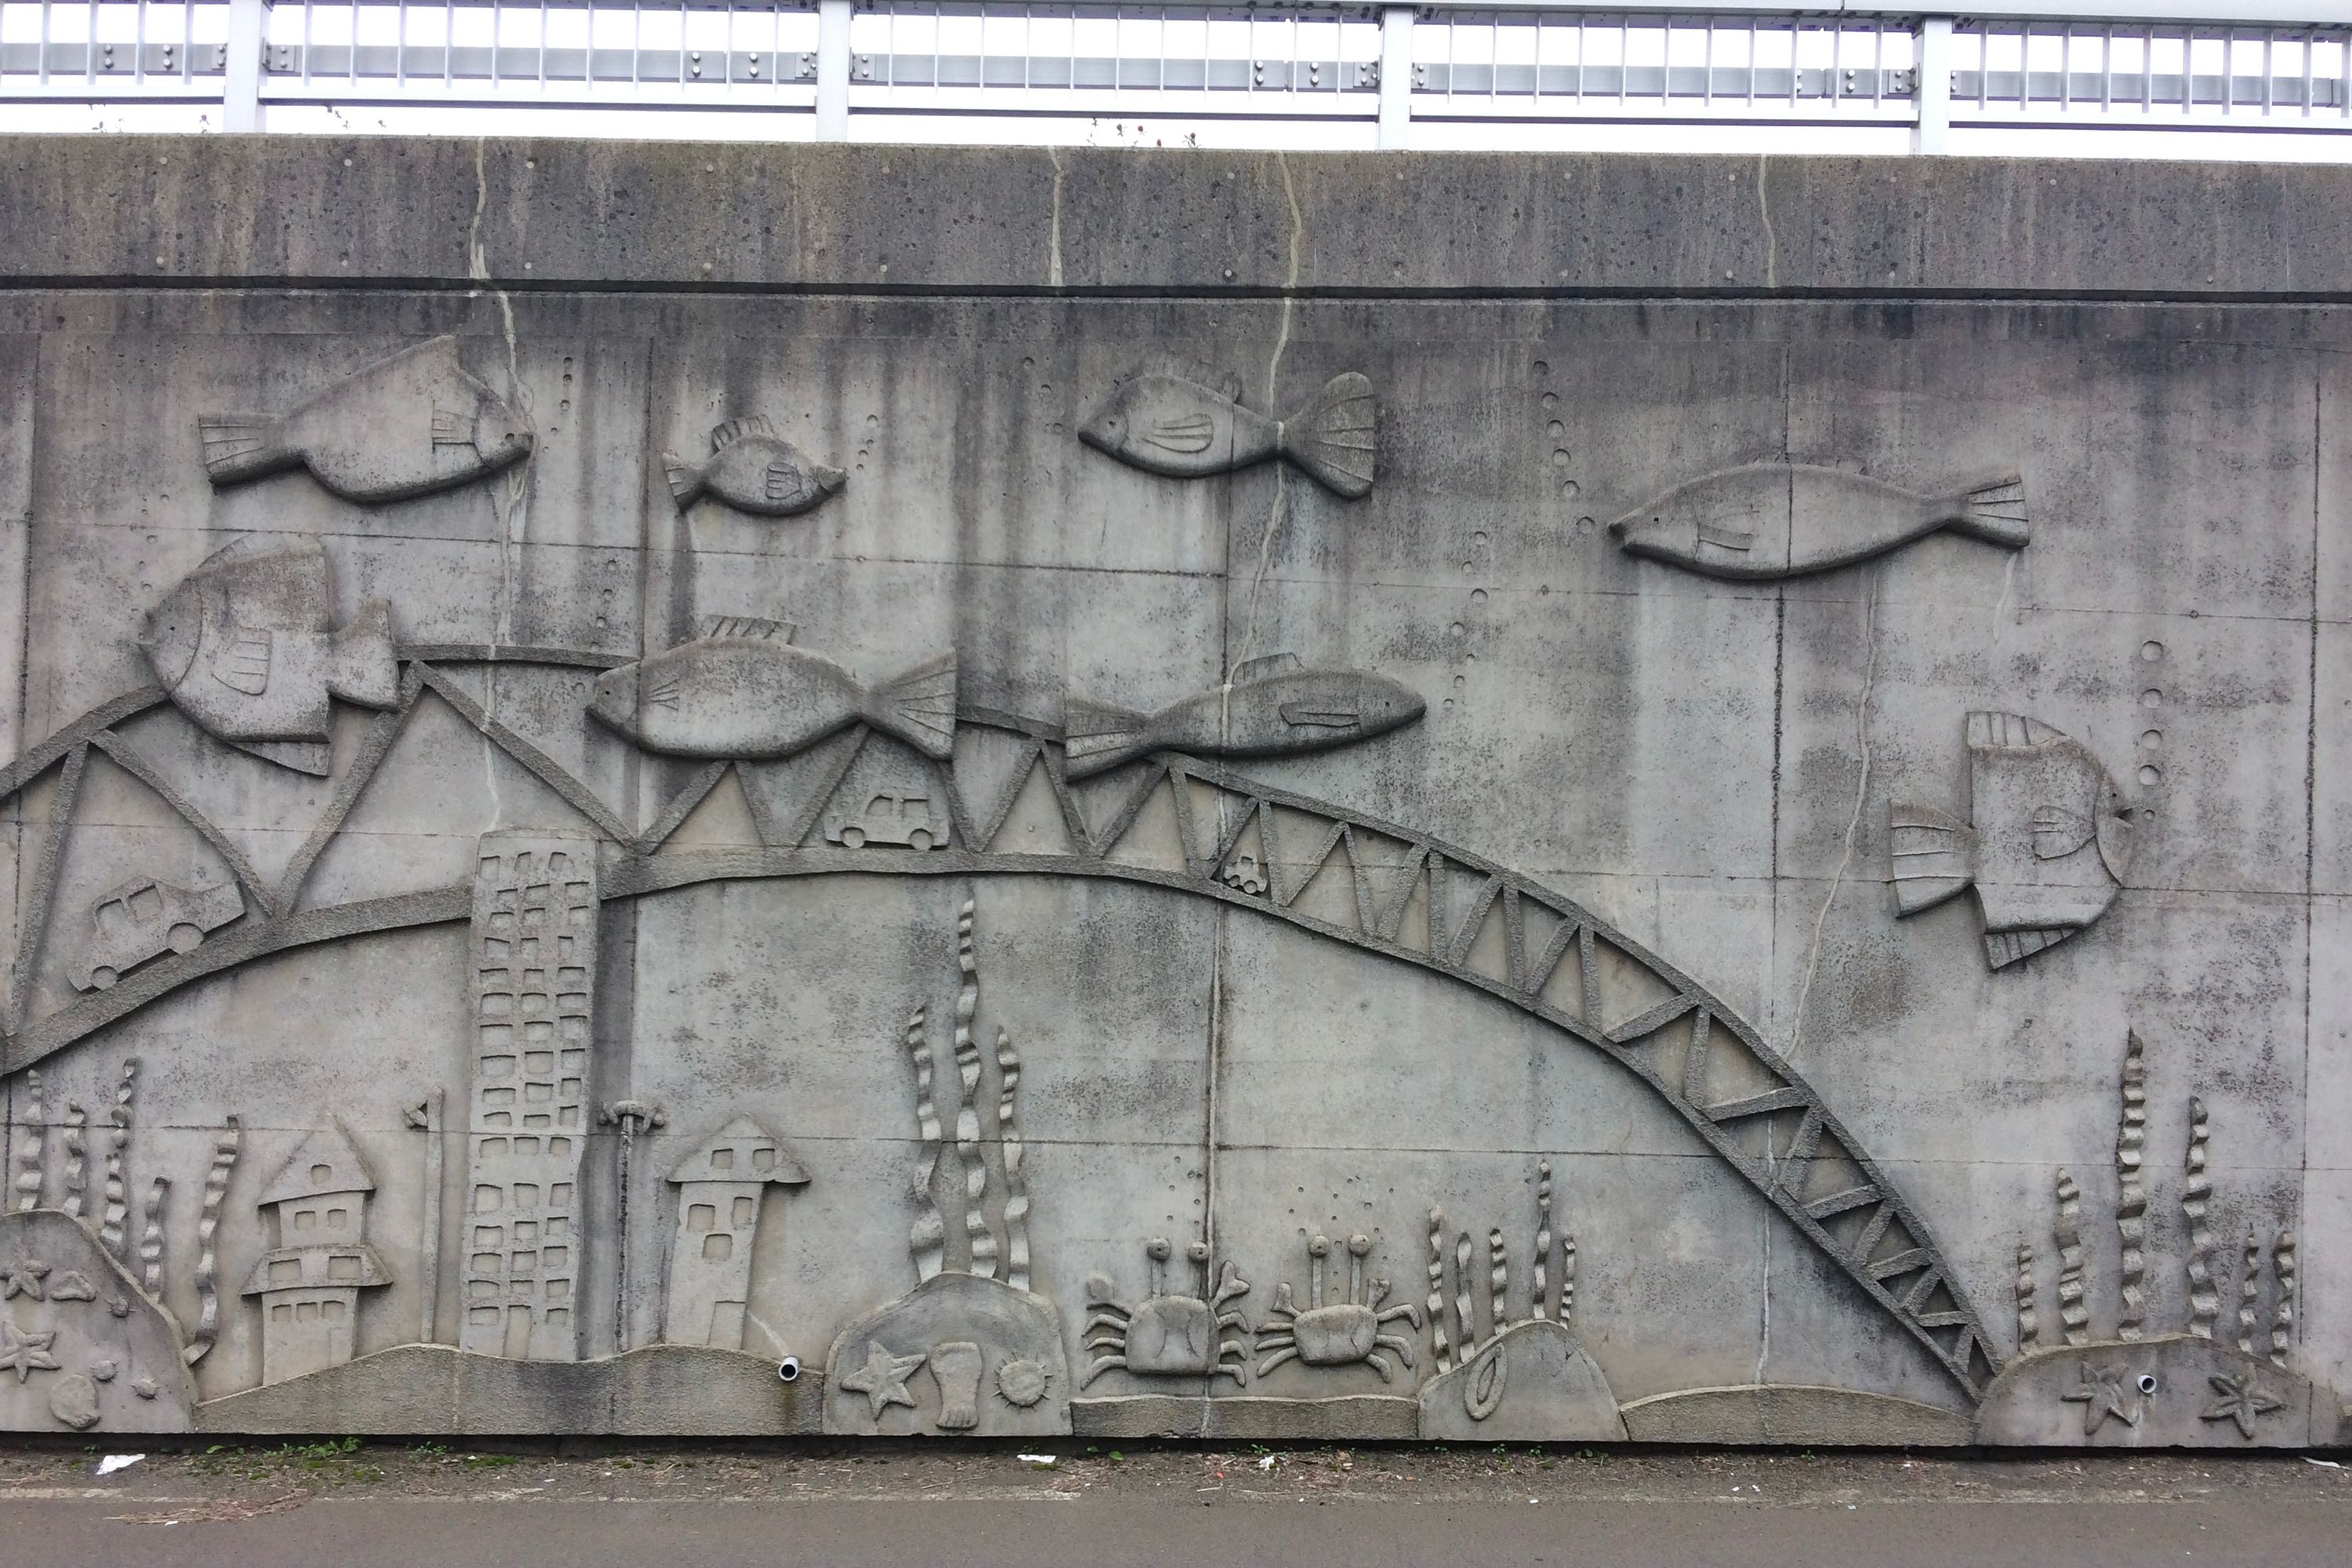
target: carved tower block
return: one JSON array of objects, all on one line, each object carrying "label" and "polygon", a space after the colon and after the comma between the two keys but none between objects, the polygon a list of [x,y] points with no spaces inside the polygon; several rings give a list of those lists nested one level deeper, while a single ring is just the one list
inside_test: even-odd
[{"label": "carved tower block", "polygon": [[539,832],[486,834],[479,843],[470,937],[474,960],[469,985],[476,1039],[461,1349],[519,1359],[576,1361],[579,1353],[575,1298],[581,1266],[577,1191],[584,1144],[598,914],[595,845],[588,836]]},{"label": "carved tower block", "polygon": [[263,1299],[263,1381],[268,1384],[340,1365],[352,1356],[359,1290],[392,1282],[379,1257],[364,1241],[365,1197],[375,1187],[371,1174],[339,1122],[308,1136],[264,1190],[259,1206],[276,1210],[279,1246],[257,1260],[241,1293]]},{"label": "carved tower block", "polygon": [[786,1148],[751,1117],[738,1116],[709,1137],[675,1168],[668,1180],[679,1187],[677,1225],[669,1262],[664,1336],[668,1342],[741,1349],[752,1256],[766,1185],[804,1185],[810,1178]]}]

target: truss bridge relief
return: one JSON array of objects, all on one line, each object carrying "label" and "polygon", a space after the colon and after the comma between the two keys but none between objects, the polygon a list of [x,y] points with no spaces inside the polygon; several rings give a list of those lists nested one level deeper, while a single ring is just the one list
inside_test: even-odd
[{"label": "truss bridge relief", "polygon": [[[259,960],[369,933],[470,921],[474,1054],[462,1342],[467,1351],[561,1363],[580,1355],[575,1304],[583,1266],[577,1213],[600,909],[614,901],[711,882],[855,875],[1101,879],[1181,892],[1297,929],[1499,1000],[1549,1026],[1565,1047],[1596,1053],[1638,1081],[1928,1355],[1971,1402],[2001,1368],[1968,1295],[1923,1219],[1816,1089],[1706,987],[1575,902],[1467,850],[1179,752],[1156,752],[1077,793],[1053,727],[969,708],[959,722],[998,733],[1015,759],[1006,782],[982,789],[954,762],[922,759],[919,793],[944,805],[949,842],[922,850],[854,848],[827,841],[826,815],[860,809],[875,792],[857,777],[860,753],[887,743],[861,723],[833,742],[816,783],[789,816],[754,807],[759,847],[704,848],[667,842],[740,762],[707,762],[645,828],[633,827],[586,783],[485,710],[454,672],[495,662],[574,668],[590,676],[622,661],[559,648],[405,647],[395,701],[374,717],[307,839],[275,879],[264,879],[222,829],[146,763],[121,728],[164,698],[150,688],[94,709],[0,772],[0,794],[14,795],[53,772],[72,782],[93,753],[110,757],[152,790],[229,865],[247,911],[186,951],[163,953],[43,1016],[16,1018],[5,1042],[5,1070],[14,1075],[189,984]],[[568,831],[504,833],[482,841],[478,878],[445,887],[306,904],[308,879],[429,693],[546,786],[604,841]],[[35,854],[40,878],[24,951],[35,955],[61,917],[47,906],[72,806],[69,785]],[[947,1342],[921,1347],[942,1386],[965,1375],[963,1352]],[[886,1357],[860,1409],[878,1420],[899,1384]],[[1015,843],[1008,828],[1024,792],[1049,804]],[[690,1339],[733,1340],[736,1328],[697,1316]],[[1625,975],[1655,1000],[1612,1014]],[[1250,1267],[1296,1271],[1296,1258],[1269,1257]],[[1331,1244],[1355,1260],[1360,1237]]]}]

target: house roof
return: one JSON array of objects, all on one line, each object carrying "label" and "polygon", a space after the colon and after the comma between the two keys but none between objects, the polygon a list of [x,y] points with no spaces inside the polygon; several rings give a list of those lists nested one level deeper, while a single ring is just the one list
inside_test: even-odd
[{"label": "house roof", "polygon": [[705,1139],[675,1167],[667,1179],[674,1184],[706,1181],[753,1184],[805,1184],[810,1177],[787,1147],[750,1116],[738,1116]]},{"label": "house roof", "polygon": [[330,1117],[329,1126],[311,1132],[279,1168],[256,1203],[263,1206],[322,1194],[373,1191],[375,1185],[368,1168],[338,1120]]}]

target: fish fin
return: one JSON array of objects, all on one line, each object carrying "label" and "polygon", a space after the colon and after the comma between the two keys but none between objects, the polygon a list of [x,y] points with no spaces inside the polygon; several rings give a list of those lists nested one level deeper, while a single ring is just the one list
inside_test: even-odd
[{"label": "fish fin", "polygon": [[257,757],[294,771],[318,777],[328,777],[331,773],[331,748],[326,742],[286,741],[249,741],[229,740],[227,743]]},{"label": "fish fin", "polygon": [[1983,941],[1990,966],[1998,970],[2060,942],[2075,933],[2076,927],[2028,928],[1984,934]]},{"label": "fish fin", "polygon": [[269,628],[228,627],[225,642],[213,658],[210,674],[222,684],[248,696],[259,696],[268,689],[275,639]]},{"label": "fish fin", "polygon": [[1889,804],[1889,823],[1893,866],[1892,881],[1897,897],[1898,915],[1906,916],[1924,910],[1963,891],[1972,881],[1978,836],[1972,826],[1936,806],[1897,800]]},{"label": "fish fin", "polygon": [[2096,826],[2087,816],[2058,806],[2045,805],[2036,809],[2032,819],[2032,837],[2033,851],[2038,859],[2048,860],[2061,859],[2074,854],[2092,839]]},{"label": "fish fin", "polygon": [[779,438],[769,416],[754,414],[729,420],[714,427],[710,435],[712,449],[715,453],[743,438],[756,437]]},{"label": "fish fin", "polygon": [[1177,455],[1192,456],[1207,450],[1214,439],[1215,422],[1206,415],[1186,415],[1150,426],[1140,434],[1140,438],[1150,445]]},{"label": "fish fin", "polygon": [[332,637],[325,681],[330,692],[357,705],[382,710],[394,706],[398,697],[398,680],[390,605],[379,597],[364,601],[352,619]]},{"label": "fish fin", "polygon": [[1322,707],[1303,703],[1279,704],[1278,712],[1286,723],[1301,727],[1345,730],[1358,728],[1362,719],[1358,710]]},{"label": "fish fin", "polygon": [[1229,684],[1236,686],[1269,679],[1299,670],[1302,667],[1300,657],[1294,652],[1282,652],[1255,657],[1244,661],[1234,668]]},{"label": "fish fin", "polygon": [[1153,749],[1153,716],[1138,710],[1071,695],[1066,699],[1065,729],[1065,768],[1068,777],[1080,778],[1101,773]]},{"label": "fish fin", "polygon": [[240,482],[294,467],[300,456],[280,446],[277,421],[263,415],[234,413],[200,416],[198,422],[205,468],[214,485],[218,486]]},{"label": "fish fin", "polygon": [[698,624],[695,640],[772,640],[791,644],[797,633],[794,624],[758,617],[714,615],[706,617]]},{"label": "fish fin", "polygon": [[1952,500],[1954,515],[1948,525],[1953,532],[2011,549],[2023,548],[2031,540],[2021,477],[2011,475],[1971,489]]},{"label": "fish fin", "polygon": [[1696,524],[1696,535],[1699,542],[1731,551],[1744,552],[1752,550],[1757,537],[1753,531],[1734,529],[1712,521],[1702,521]]},{"label": "fish fin", "polygon": [[2004,750],[2021,749],[2047,744],[2065,738],[2063,731],[2027,716],[1990,711],[1975,711],[1967,716],[1965,742],[1971,751],[1992,749]]},{"label": "fish fin", "polygon": [[1377,437],[1377,404],[1372,385],[1363,374],[1349,372],[1332,378],[1306,409],[1282,425],[1279,444],[1282,453],[1317,481],[1342,497],[1355,500],[1368,493],[1374,482]]},{"label": "fish fin", "polygon": [[957,656],[950,651],[908,669],[874,692],[869,718],[877,728],[903,741],[934,760],[946,761],[951,756],[956,725],[958,667]]},{"label": "fish fin", "polygon": [[475,446],[475,414],[472,409],[450,410],[436,405],[432,409],[430,443],[434,446]]},{"label": "fish fin", "polygon": [[667,483],[677,506],[682,510],[705,491],[705,479],[702,468],[686,461],[672,452],[665,450],[660,458]]}]

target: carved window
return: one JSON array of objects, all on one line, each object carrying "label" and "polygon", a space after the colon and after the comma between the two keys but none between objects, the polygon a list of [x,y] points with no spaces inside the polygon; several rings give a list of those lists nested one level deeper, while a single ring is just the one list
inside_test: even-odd
[{"label": "carved window", "polygon": [[710,1160],[710,1169],[714,1172],[728,1172],[732,1170],[734,1165],[734,1150],[727,1148],[712,1150]]},{"label": "carved window", "polygon": [[689,1206],[688,1217],[688,1228],[692,1231],[709,1231],[713,1229],[716,1222],[716,1210],[714,1205],[696,1204]]},{"label": "carved window", "polygon": [[496,1185],[482,1184],[475,1188],[474,1210],[478,1213],[494,1213],[503,1206],[503,1194]]},{"label": "carved window", "polygon": [[348,1228],[350,1218],[349,1210],[341,1208],[336,1208],[326,1211],[324,1223],[329,1228],[340,1229]]},{"label": "carved window", "polygon": [[330,1321],[341,1321],[347,1316],[347,1305],[342,1300],[330,1300],[321,1303],[321,1315],[324,1320]]},{"label": "carved window", "polygon": [[717,1262],[728,1260],[731,1256],[733,1237],[730,1233],[715,1231],[704,1237],[702,1247],[702,1257],[707,1260]]},{"label": "carved window", "polygon": [[285,1303],[277,1303],[270,1308],[270,1318],[273,1322],[288,1322],[293,1320],[292,1305]]},{"label": "carved window", "polygon": [[298,1285],[301,1280],[301,1266],[299,1260],[289,1258],[271,1261],[268,1269],[268,1281],[272,1287]]},{"label": "carved window", "polygon": [[318,1318],[319,1307],[317,1301],[306,1300],[296,1303],[295,1320],[299,1322],[303,1321],[314,1321]]},{"label": "carved window", "polygon": [[739,1230],[750,1228],[754,1223],[756,1206],[753,1198],[748,1195],[737,1195],[732,1200],[731,1227]]},{"label": "carved window", "polygon": [[318,1224],[317,1211],[313,1209],[299,1209],[294,1215],[294,1228],[299,1231],[309,1231],[316,1228]]}]

